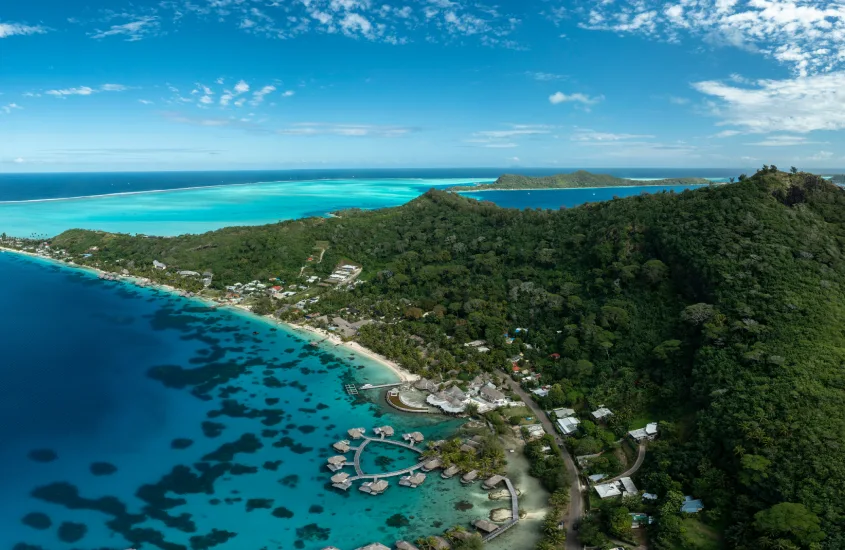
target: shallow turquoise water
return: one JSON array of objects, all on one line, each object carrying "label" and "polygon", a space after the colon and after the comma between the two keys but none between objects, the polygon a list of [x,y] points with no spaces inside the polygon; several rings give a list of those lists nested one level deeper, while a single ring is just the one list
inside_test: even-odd
[{"label": "shallow turquoise water", "polygon": [[[375,541],[391,544],[396,540],[436,534],[453,524],[468,524],[494,507],[479,487],[463,488],[457,480],[443,480],[435,473],[418,489],[399,487],[395,478],[384,495],[375,498],[354,489],[345,494],[326,487],[330,476],[324,460],[335,453],[329,445],[344,437],[348,427],[393,425],[398,434],[419,429],[429,438],[448,436],[458,425],[455,421],[433,416],[399,415],[384,407],[379,396],[370,393],[357,400],[344,393],[343,383],[381,383],[395,380],[393,373],[365,358],[337,348],[316,349],[294,334],[232,311],[212,310],[162,292],[101,281],[91,274],[0,252],[0,286],[16,290],[0,294],[0,345],[5,352],[0,367],[0,468],[0,548],[26,543],[47,549],[124,548],[200,548],[190,539],[220,529],[236,534],[216,549],[318,549],[331,545],[347,550]],[[151,375],[150,368],[168,365],[210,371],[189,381]],[[180,464],[191,477],[216,466],[226,470],[199,485],[163,478]],[[107,523],[116,518],[131,521],[132,529],[149,529],[161,536],[159,543],[140,543],[125,529]],[[61,542],[57,530],[63,521],[83,524],[87,531],[77,543]],[[46,513],[52,525],[42,531],[21,523],[24,514]],[[126,508],[122,513],[102,509],[99,499],[109,495]],[[90,469],[93,462],[106,462],[117,468],[113,474],[97,476]],[[51,450],[58,458],[46,463],[27,456],[34,450]],[[85,500],[71,501],[56,490],[70,486]],[[268,508],[246,509],[248,499],[269,499]],[[159,501],[148,485],[168,489],[162,495],[177,502]],[[389,527],[386,520],[399,513],[408,525]],[[227,446],[245,436],[257,445]],[[473,504],[473,508],[462,512],[454,508],[462,500]],[[187,448],[172,447],[178,438],[191,440]],[[283,506],[292,516],[276,517],[271,513]],[[397,463],[408,458],[386,451]]]},{"label": "shallow turquoise water", "polygon": [[93,197],[0,203],[0,232],[23,237],[33,234],[53,236],[71,228],[97,229],[106,231],[170,236],[187,233],[199,233],[234,225],[257,225],[310,216],[321,216],[333,211],[349,208],[373,209],[402,205],[431,189],[491,180],[479,179],[344,179],[250,184]]}]

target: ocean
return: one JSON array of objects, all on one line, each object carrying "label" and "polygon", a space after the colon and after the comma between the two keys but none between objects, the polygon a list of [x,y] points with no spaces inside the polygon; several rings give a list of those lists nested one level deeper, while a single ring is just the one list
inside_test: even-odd
[{"label": "ocean", "polygon": [[[438,416],[400,414],[386,407],[376,389],[356,397],[345,394],[344,383],[393,383],[396,375],[367,358],[333,346],[316,348],[292,332],[232,311],[218,310],[160,291],[101,281],[94,274],[8,253],[0,253],[0,338],[3,356],[0,366],[0,467],[0,547],[20,549],[185,548],[317,550],[330,545],[349,550],[374,542],[428,536],[487,515],[496,506],[477,485],[466,489],[457,479],[443,480],[434,472],[419,489],[400,488],[396,477],[384,494],[376,498],[353,489],[344,494],[327,486],[331,474],[325,466],[331,443],[346,438],[346,429],[391,424],[398,434],[419,429],[430,439],[451,435],[461,422]],[[372,443],[362,463],[376,472],[403,468],[415,462],[411,453]],[[517,528],[501,538],[498,548],[505,548],[523,534]]]},{"label": "ocean", "polygon": [[[0,232],[19,237],[50,237],[72,228],[96,229],[115,232],[169,236],[187,233],[200,233],[234,225],[257,225],[310,216],[323,216],[334,211],[350,208],[374,209],[401,205],[434,188],[494,181],[503,170],[479,169],[476,174],[469,170],[245,172],[79,174],[50,174],[0,175]],[[467,196],[495,202],[504,207],[527,208],[557,208],[641,192],[658,192],[665,189],[652,186],[615,188],[613,192],[579,189],[542,192],[522,191],[471,193]],[[725,182],[735,170],[686,170],[602,170],[622,177],[657,178],[692,176],[709,177],[715,182]],[[532,175],[543,175],[550,171],[535,170]]]}]

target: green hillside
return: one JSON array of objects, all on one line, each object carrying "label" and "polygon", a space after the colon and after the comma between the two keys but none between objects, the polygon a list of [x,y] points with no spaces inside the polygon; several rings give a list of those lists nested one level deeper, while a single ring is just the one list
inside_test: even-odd
[{"label": "green hillside", "polygon": [[[316,272],[326,273],[343,258],[364,265],[364,283],[351,292],[328,290],[315,308],[321,314],[351,306],[382,322],[362,328],[361,342],[430,377],[455,368],[467,372],[503,368],[519,349],[554,389],[543,405],[584,407],[605,404],[615,412],[608,426],[618,437],[644,416],[662,421],[660,438],[651,445],[636,484],[661,498],[649,546],[657,550],[679,547],[684,523],[677,515],[677,497],[689,493],[705,501],[704,521],[718,529],[727,547],[747,549],[788,548],[845,549],[845,256],[845,192],[816,176],[765,171],[737,184],[627,198],[560,211],[511,211],[449,193],[432,191],[402,207],[369,212],[348,212],[338,218],[301,220],[260,227],[232,228],[196,236],[152,239],[73,230],[52,239],[53,246],[79,254],[98,246],[89,263],[147,273],[153,258],[179,269],[215,272],[215,286],[271,277],[293,278],[318,240],[331,245]],[[490,352],[481,355],[462,345],[473,339],[486,339]],[[503,335],[525,327],[528,333],[508,346]]]}]

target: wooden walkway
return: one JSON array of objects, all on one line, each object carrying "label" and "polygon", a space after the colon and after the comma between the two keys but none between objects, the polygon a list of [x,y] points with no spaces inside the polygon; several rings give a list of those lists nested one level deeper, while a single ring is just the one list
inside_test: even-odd
[{"label": "wooden walkway", "polygon": [[350,481],[354,481],[362,479],[377,479],[393,477],[410,473],[418,469],[431,459],[424,460],[408,468],[401,470],[379,474],[368,474],[364,473],[361,467],[360,462],[361,455],[369,443],[374,441],[379,443],[383,443],[401,447],[422,454],[422,450],[406,443],[385,439],[378,439],[362,436],[363,441],[355,450],[354,460],[351,465],[355,467],[356,475],[347,479]]},{"label": "wooden walkway", "polygon": [[396,383],[390,383],[377,385],[373,385],[368,383],[361,386],[359,389],[364,390],[377,389],[381,388],[396,387],[400,386],[404,384],[404,382],[400,382]]},{"label": "wooden walkway", "polygon": [[505,478],[504,481],[511,495],[512,519],[498,528],[497,530],[483,537],[484,543],[494,539],[508,530],[518,523],[519,517],[518,497],[517,492],[509,478]]}]

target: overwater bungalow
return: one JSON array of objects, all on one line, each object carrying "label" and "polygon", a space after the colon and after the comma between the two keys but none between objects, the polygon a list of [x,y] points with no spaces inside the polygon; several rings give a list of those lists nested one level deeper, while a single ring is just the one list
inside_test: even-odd
[{"label": "overwater bungalow", "polygon": [[353,428],[348,430],[348,434],[351,439],[360,439],[366,432],[364,428]]},{"label": "overwater bungalow", "polygon": [[504,477],[500,475],[494,475],[486,480],[482,483],[483,488],[489,490],[494,488],[504,481]]},{"label": "overwater bungalow", "polygon": [[466,484],[470,484],[476,481],[479,475],[477,470],[472,470],[463,475],[461,479],[461,483]]},{"label": "overwater bungalow", "polygon": [[373,495],[378,495],[384,492],[388,486],[388,482],[382,479],[371,482],[366,482],[362,484],[359,488],[360,491]]},{"label": "overwater bungalow", "polygon": [[321,550],[340,550],[335,547],[331,546],[330,547],[326,547]]},{"label": "overwater bungalow", "polygon": [[344,490],[348,490],[352,484],[348,479],[350,477],[348,473],[344,472],[339,472],[331,477],[333,487]]},{"label": "overwater bungalow", "polygon": [[374,433],[382,437],[382,438],[387,437],[392,437],[394,434],[394,428],[390,426],[381,426],[383,427],[378,427],[374,429]]},{"label": "overwater bungalow", "polygon": [[404,476],[400,479],[399,485],[415,488],[422,484],[426,480],[426,475],[422,473],[418,473]]},{"label": "overwater bungalow", "polygon": [[332,445],[335,450],[341,453],[347,453],[350,449],[350,442],[347,440],[343,440],[337,442]]},{"label": "overwater bungalow", "polygon": [[473,526],[474,526],[479,530],[483,532],[488,534],[493,532],[499,529],[497,525],[487,520],[483,519],[478,519],[473,522]]},{"label": "overwater bungalow", "polygon": [[390,548],[380,543],[372,543],[363,547],[359,547],[359,548],[355,550],[390,550]]},{"label": "overwater bungalow", "polygon": [[422,433],[417,431],[417,432],[408,433],[403,435],[403,439],[405,439],[408,443],[412,445],[416,443],[420,443],[424,441],[424,437]]},{"label": "overwater bungalow", "polygon": [[419,548],[413,544],[403,540],[400,540],[395,543],[396,550],[419,550]]},{"label": "overwater bungalow", "polygon": [[424,464],[421,468],[424,472],[428,472],[438,468],[442,467],[442,462],[439,458],[435,458],[430,460]]},{"label": "overwater bungalow", "polygon": [[447,479],[451,478],[460,472],[460,468],[455,465],[451,465],[453,466],[448,467],[441,475],[442,478]]},{"label": "overwater bungalow", "polygon": [[327,459],[327,464],[329,469],[334,472],[339,470],[343,468],[346,463],[346,457],[341,455],[337,455]]}]

